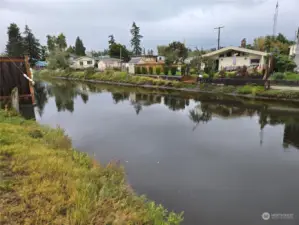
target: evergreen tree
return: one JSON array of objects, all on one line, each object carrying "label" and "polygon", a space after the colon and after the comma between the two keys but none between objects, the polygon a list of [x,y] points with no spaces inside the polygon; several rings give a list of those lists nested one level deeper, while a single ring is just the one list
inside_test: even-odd
[{"label": "evergreen tree", "polygon": [[23,48],[23,43],[19,28],[15,23],[12,23],[8,28],[7,34],[8,36],[8,41],[6,47],[6,51],[9,57],[10,56],[16,57],[20,56],[23,56],[24,51]]},{"label": "evergreen tree", "polygon": [[41,51],[40,47],[41,47],[38,39],[36,39],[30,28],[26,24],[25,28],[23,40],[23,45],[24,53],[28,55],[29,57],[29,61],[31,66],[33,66],[38,59],[40,59],[40,55]]},{"label": "evergreen tree", "polygon": [[47,56],[48,56],[47,51],[47,47],[45,46],[41,46],[40,60],[41,59],[43,61],[45,61]]},{"label": "evergreen tree", "polygon": [[56,43],[58,48],[63,51],[64,50],[65,50],[67,46],[66,39],[65,35],[62,33],[61,34],[60,33],[56,39]]},{"label": "evergreen tree", "polygon": [[83,44],[82,40],[78,37],[77,37],[75,45],[75,54],[79,56],[85,56],[85,49],[86,49]]},{"label": "evergreen tree", "polygon": [[48,51],[51,52],[55,50],[56,46],[56,41],[57,43],[56,39],[58,39],[54,36],[47,35],[47,43]]},{"label": "evergreen tree", "polygon": [[137,56],[142,54],[142,48],[140,46],[141,40],[143,37],[144,36],[140,35],[140,27],[137,26],[135,22],[133,22],[132,27],[130,31],[132,35],[131,44],[132,48],[133,48],[132,52]]},{"label": "evergreen tree", "polygon": [[115,44],[115,42],[114,35],[109,35],[108,37],[109,39],[108,44],[109,42],[109,46],[113,44]]}]

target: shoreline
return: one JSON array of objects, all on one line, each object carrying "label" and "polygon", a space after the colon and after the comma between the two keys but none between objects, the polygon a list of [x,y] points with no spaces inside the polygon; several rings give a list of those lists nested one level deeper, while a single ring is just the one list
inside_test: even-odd
[{"label": "shoreline", "polygon": [[60,224],[87,224],[91,221],[97,221],[97,224],[114,224],[120,216],[125,224],[151,224],[155,225],[166,224],[180,225],[183,220],[183,213],[177,213],[167,210],[161,205],[150,200],[145,197],[134,192],[127,182],[124,168],[116,161],[102,166],[86,153],[73,148],[71,139],[65,134],[64,130],[41,125],[35,121],[23,119],[17,112],[0,110],[0,146],[0,156],[1,160],[0,175],[0,219],[5,224],[9,224],[12,220],[18,224],[47,224],[51,223]]},{"label": "shoreline", "polygon": [[122,86],[135,87],[141,87],[151,89],[157,89],[168,90],[186,92],[192,93],[213,94],[221,94],[226,96],[239,97],[248,99],[259,100],[277,101],[294,102],[299,102],[299,99],[287,98],[279,98],[260,96],[249,94],[227,93],[226,92],[214,91],[201,90],[197,88],[181,88],[162,86],[153,85],[145,84],[136,84],[120,82],[109,81],[90,79],[84,79],[68,77],[58,76],[50,76],[51,78],[56,79],[75,81],[94,83],[105,84]]}]

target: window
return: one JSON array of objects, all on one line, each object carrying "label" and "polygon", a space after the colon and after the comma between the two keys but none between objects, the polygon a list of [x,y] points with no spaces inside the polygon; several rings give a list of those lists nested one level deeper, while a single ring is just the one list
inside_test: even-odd
[{"label": "window", "polygon": [[220,54],[219,56],[220,58],[224,57],[224,54]]},{"label": "window", "polygon": [[92,61],[87,61],[87,64],[90,65],[92,64]]},{"label": "window", "polygon": [[232,52],[227,52],[227,57],[231,57],[232,56]]},{"label": "window", "polygon": [[80,66],[83,66],[83,61],[80,61]]},{"label": "window", "polygon": [[252,64],[259,64],[260,63],[260,59],[251,59],[250,62]]}]

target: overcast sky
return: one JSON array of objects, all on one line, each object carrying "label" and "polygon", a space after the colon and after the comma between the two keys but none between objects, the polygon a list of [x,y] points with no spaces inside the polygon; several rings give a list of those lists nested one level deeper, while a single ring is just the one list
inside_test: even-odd
[{"label": "overcast sky", "polygon": [[[101,50],[108,47],[108,35],[113,34],[117,42],[121,42],[129,47],[130,34],[129,30],[134,20],[141,29],[141,33],[144,37],[142,41],[142,47],[156,50],[157,45],[166,44],[172,41],[184,41],[189,48],[212,48],[217,46],[217,31],[213,28],[223,25],[221,41],[221,46],[240,45],[241,38],[246,38],[248,43],[252,42],[254,37],[272,34],[273,26],[273,17],[277,0],[0,0],[0,52],[4,52],[7,39],[7,28],[10,23],[17,23],[22,30],[27,23],[42,44],[46,44],[46,34],[55,35],[63,31],[67,38],[68,45],[73,45],[77,36],[82,38],[87,50]],[[279,0],[279,11],[277,31],[283,33],[290,39],[295,39],[295,32],[299,25],[299,0]]]}]

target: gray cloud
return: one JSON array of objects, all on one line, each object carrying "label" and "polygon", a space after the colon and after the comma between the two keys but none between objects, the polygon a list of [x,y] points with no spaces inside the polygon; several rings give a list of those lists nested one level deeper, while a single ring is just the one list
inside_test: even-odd
[{"label": "gray cloud", "polygon": [[[133,20],[140,26],[144,37],[142,43],[145,48],[155,48],[157,44],[165,44],[175,40],[185,41],[189,47],[201,46],[205,48],[215,47],[217,35],[213,27],[220,25],[225,25],[222,35],[222,45],[238,45],[241,39],[245,37],[250,42],[254,37],[272,33],[273,15],[277,0],[187,0],[183,1],[173,0],[154,0],[148,1],[140,0],[27,0],[0,0],[0,50],[4,50],[4,46],[6,42],[6,30],[9,23],[16,22],[22,30],[26,22],[43,44],[47,34],[57,34],[62,31],[67,36],[68,44],[74,44],[76,36],[81,36],[87,49],[102,49],[107,47],[108,34],[114,34],[117,40],[129,46],[130,35],[129,30]],[[279,9],[278,31],[285,33],[288,37],[293,38],[296,27],[299,26],[299,19],[296,11],[299,7],[299,0],[282,0]]]}]

